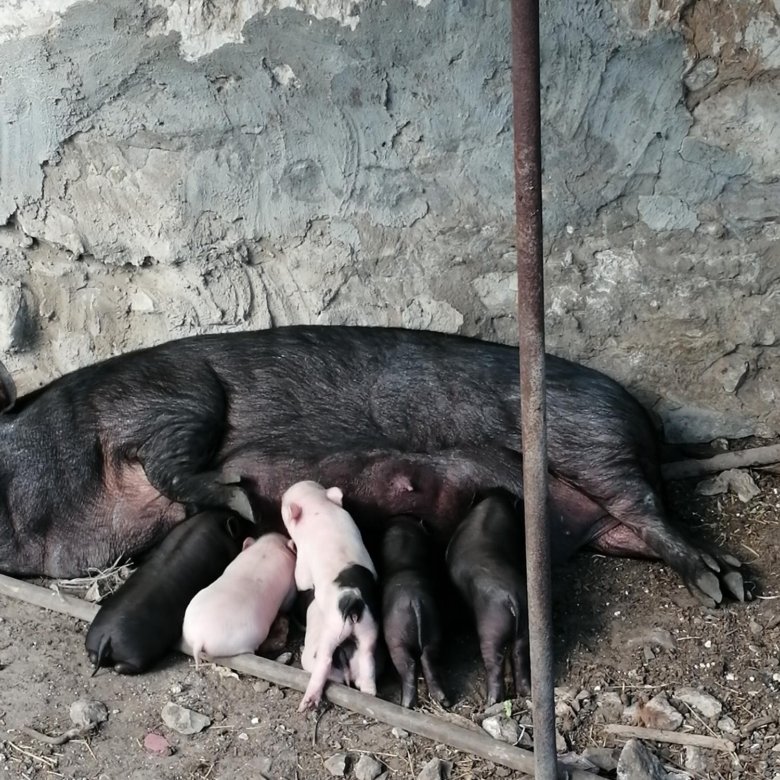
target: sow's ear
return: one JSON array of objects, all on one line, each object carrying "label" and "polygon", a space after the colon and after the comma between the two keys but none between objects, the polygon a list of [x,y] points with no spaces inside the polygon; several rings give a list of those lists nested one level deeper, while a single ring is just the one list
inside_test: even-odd
[{"label": "sow's ear", "polygon": [[13,407],[16,401],[17,395],[15,384],[13,379],[1,361],[0,361],[0,413],[4,413],[10,411]]},{"label": "sow's ear", "polygon": [[326,496],[329,500],[338,505],[341,506],[343,505],[343,493],[341,489],[335,486],[326,490]]}]

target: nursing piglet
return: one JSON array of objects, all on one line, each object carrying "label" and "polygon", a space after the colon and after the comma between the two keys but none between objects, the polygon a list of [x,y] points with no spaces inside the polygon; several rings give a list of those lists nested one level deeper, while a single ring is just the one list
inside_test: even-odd
[{"label": "nursing piglet", "polygon": [[178,523],[120,588],[104,600],[86,635],[86,650],[96,671],[102,666],[113,666],[118,673],[135,674],[145,671],[173,648],[181,636],[183,619],[189,602],[199,591],[216,580],[237,555],[252,526],[249,522],[229,511],[210,510]]},{"label": "nursing piglet", "polygon": [[431,576],[430,538],[417,518],[405,514],[391,519],[382,544],[382,600],[384,637],[390,656],[402,682],[401,706],[410,707],[416,705],[418,661],[422,666],[430,696],[447,707],[447,699],[440,682],[435,666],[439,653],[441,632]]},{"label": "nursing piglet", "polygon": [[451,579],[474,613],[487,680],[487,706],[505,698],[504,664],[507,645],[511,646],[511,657],[516,695],[527,695],[530,689],[530,669],[526,585],[524,575],[524,559],[522,510],[508,494],[492,493],[477,504],[457,528],[447,548],[446,561]]},{"label": "nursing piglet", "polygon": [[197,668],[202,652],[214,658],[254,652],[266,638],[278,613],[291,607],[296,594],[294,575],[295,557],[288,540],[280,533],[266,533],[256,540],[246,539],[243,550],[216,581],[195,595],[186,610],[183,627],[183,637],[192,649]]},{"label": "nursing piglet", "polygon": [[316,708],[331,671],[334,651],[350,636],[355,640],[355,686],[365,693],[375,694],[375,651],[378,638],[379,597],[376,571],[353,519],[342,507],[342,491],[334,486],[327,490],[316,482],[304,481],[295,484],[287,490],[282,499],[282,519],[297,549],[295,579],[299,590],[314,589],[314,604],[320,610],[321,626],[310,680],[299,708],[301,712]]}]

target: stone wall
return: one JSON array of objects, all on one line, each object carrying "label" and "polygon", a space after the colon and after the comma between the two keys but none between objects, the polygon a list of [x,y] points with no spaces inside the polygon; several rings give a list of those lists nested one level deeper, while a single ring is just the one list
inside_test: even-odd
[{"label": "stone wall", "polygon": [[[23,391],[100,357],[196,332],[236,330],[296,322],[387,324],[440,329],[516,343],[508,3],[503,0],[370,0],[145,0],[0,0],[0,300],[0,351]],[[659,413],[672,440],[780,433],[780,2],[773,0],[547,0],[542,5],[544,183],[549,349],[613,374]]]}]

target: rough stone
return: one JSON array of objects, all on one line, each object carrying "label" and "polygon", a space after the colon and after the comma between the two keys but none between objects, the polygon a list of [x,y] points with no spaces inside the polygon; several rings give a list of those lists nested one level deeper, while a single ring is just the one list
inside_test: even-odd
[{"label": "rough stone", "polygon": [[448,780],[452,768],[452,762],[443,760],[438,758],[431,758],[424,766],[418,775],[416,780]]},{"label": "rough stone", "polygon": [[512,744],[517,743],[521,735],[521,729],[516,721],[503,715],[493,715],[483,720],[481,726],[492,737],[500,741]]},{"label": "rough stone", "polygon": [[357,780],[375,780],[384,770],[384,766],[376,758],[369,754],[363,753],[354,768],[354,774]]},{"label": "rough stone", "polygon": [[659,729],[676,730],[682,725],[683,719],[683,715],[670,704],[665,694],[659,694],[646,703],[642,709],[642,718],[646,726]]},{"label": "rough stone", "polygon": [[743,503],[747,503],[760,494],[761,491],[748,471],[736,469],[729,469],[713,477],[698,483],[696,487],[696,492],[701,495],[714,495],[729,492],[735,493]]},{"label": "rough stone", "polygon": [[605,723],[618,723],[621,719],[624,708],[623,702],[615,691],[607,691],[598,695],[596,701],[600,713]]},{"label": "rough stone", "polygon": [[713,774],[712,757],[702,747],[690,746],[685,746],[684,753],[684,767],[696,776],[709,777]]},{"label": "rough stone", "polygon": [[347,763],[347,755],[344,753],[338,753],[325,760],[324,765],[327,771],[334,777],[344,777],[346,773]]},{"label": "rough stone", "polygon": [[164,723],[170,728],[184,735],[189,735],[201,732],[211,724],[211,719],[205,715],[172,702],[168,702],[162,709],[162,718]]},{"label": "rough stone", "polygon": [[617,780],[666,780],[666,773],[657,757],[640,741],[636,739],[630,739],[622,750],[617,767]]},{"label": "rough stone", "polygon": [[[454,16],[446,3],[382,4],[348,0],[248,0],[237,5],[198,0],[28,1],[0,13],[0,130],[8,153],[0,159],[0,350],[23,393],[74,368],[115,353],[198,332],[239,330],[301,321],[431,327],[512,342],[516,339],[511,111],[507,17],[488,4],[463,5]],[[582,6],[551,0],[542,19],[546,279],[549,349],[606,370],[657,412],[674,440],[780,432],[780,371],[772,357],[779,338],[772,296],[780,279],[776,262],[780,153],[774,132],[780,100],[776,17],[761,7],[734,14],[731,4],[692,3],[680,23],[680,3],[615,2]],[[738,350],[722,377],[718,361]]]},{"label": "rough stone", "polygon": [[719,717],[722,711],[722,706],[721,702],[711,695],[690,687],[681,687],[675,691],[674,696],[678,699],[686,704],[699,714],[707,718],[714,718]]},{"label": "rough stone", "polygon": [[586,747],[582,753],[583,757],[590,761],[593,765],[605,772],[612,772],[617,768],[618,762],[615,756],[615,752],[612,748],[600,747]]},{"label": "rough stone", "polygon": [[79,700],[72,703],[70,707],[69,714],[71,721],[77,726],[83,728],[93,728],[108,720],[108,711],[106,707],[102,702],[91,700]]}]

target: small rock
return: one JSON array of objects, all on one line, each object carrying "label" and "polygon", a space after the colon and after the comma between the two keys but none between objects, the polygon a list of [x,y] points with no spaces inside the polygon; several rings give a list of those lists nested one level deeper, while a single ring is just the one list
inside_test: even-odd
[{"label": "small rock", "polygon": [[676,730],[682,725],[683,717],[681,713],[670,704],[665,694],[661,693],[656,696],[639,709],[639,717],[643,725],[651,728],[655,728],[665,730]]},{"label": "small rock", "polygon": [[692,91],[701,89],[712,81],[718,73],[718,66],[716,61],[709,57],[705,57],[697,62],[685,76],[683,80],[686,87]]},{"label": "small rock", "polygon": [[384,771],[384,766],[376,759],[372,755],[364,753],[360,757],[354,769],[354,773],[357,780],[374,780]]},{"label": "small rock", "polygon": [[759,637],[763,634],[764,630],[763,626],[755,620],[751,619],[749,622],[749,629],[751,633],[754,637]]},{"label": "small rock", "polygon": [[730,716],[725,716],[717,721],[717,728],[722,732],[730,734],[738,734],[738,729],[735,722]]},{"label": "small rock", "polygon": [[347,759],[347,755],[344,753],[337,753],[324,762],[324,766],[331,775],[335,777],[344,777],[346,773]]},{"label": "small rock", "polygon": [[657,757],[640,741],[636,739],[630,739],[622,750],[617,767],[617,780],[665,780],[667,775]]},{"label": "small rock", "polygon": [[504,715],[494,715],[483,720],[481,726],[492,738],[511,744],[515,744],[520,738],[520,729],[517,723]]},{"label": "small rock", "polygon": [[558,731],[556,729],[556,749],[557,753],[562,753],[567,752],[568,748],[565,737]]},{"label": "small rock", "polygon": [[684,767],[692,772],[694,775],[708,777],[711,775],[711,766],[704,751],[701,747],[687,745],[685,748],[684,755]]},{"label": "small rock", "polygon": [[391,731],[393,736],[399,739],[405,739],[409,737],[409,732],[406,731],[397,727],[393,727]]},{"label": "small rock", "polygon": [[284,652],[277,656],[275,660],[277,663],[284,664],[289,664],[292,659],[292,652]]},{"label": "small rock", "polygon": [[609,691],[598,695],[596,702],[604,722],[610,724],[619,722],[624,710],[624,706],[619,695],[615,692]]},{"label": "small rock", "polygon": [[696,493],[707,496],[725,493],[729,491],[736,494],[740,501],[747,503],[760,494],[760,490],[748,472],[736,469],[729,469],[712,478],[700,482],[695,489]]},{"label": "small rock", "polygon": [[170,755],[172,751],[170,744],[166,738],[158,733],[154,732],[150,732],[145,735],[143,744],[146,751],[157,755],[166,756]]},{"label": "small rock", "polygon": [[172,702],[168,702],[163,708],[161,715],[164,723],[170,728],[184,735],[188,735],[199,733],[211,724],[210,718],[205,715],[181,706]]},{"label": "small rock", "polygon": [[720,716],[722,709],[722,704],[712,696],[691,687],[683,687],[675,691],[675,697],[689,706],[695,711],[704,717],[708,718],[712,718]]},{"label": "small rock", "polygon": [[179,684],[173,684],[170,688],[170,692],[173,694],[178,694],[182,693],[182,686]]},{"label": "small rock", "polygon": [[594,765],[605,772],[612,772],[617,768],[618,762],[614,755],[614,749],[603,747],[586,747],[581,754]]},{"label": "small rock", "polygon": [[71,721],[77,726],[83,728],[94,728],[108,719],[108,712],[106,706],[102,703],[97,701],[83,700],[79,700],[71,704],[69,713]]},{"label": "small rock", "polygon": [[264,693],[268,691],[271,686],[269,682],[264,680],[259,680],[253,684],[253,690],[258,693]]},{"label": "small rock", "polygon": [[416,780],[448,780],[452,767],[452,762],[443,760],[438,758],[433,758],[426,764],[418,775]]},{"label": "small rock", "polygon": [[668,630],[659,627],[655,627],[650,629],[646,629],[626,639],[626,644],[630,647],[642,646],[652,648],[659,647],[671,652],[676,646],[676,642],[673,636]]}]

